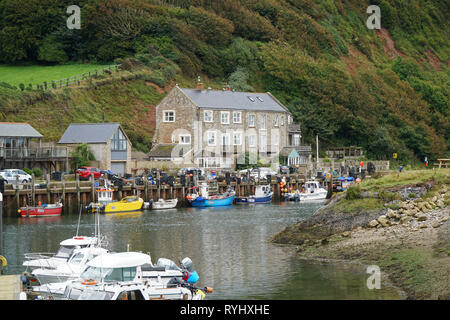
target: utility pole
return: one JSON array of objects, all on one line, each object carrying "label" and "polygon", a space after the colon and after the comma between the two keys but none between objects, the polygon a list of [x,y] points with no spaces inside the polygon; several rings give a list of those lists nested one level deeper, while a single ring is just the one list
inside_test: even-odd
[{"label": "utility pole", "polygon": [[319,147],[318,140],[318,136],[316,133],[316,170],[320,169],[319,168]]}]

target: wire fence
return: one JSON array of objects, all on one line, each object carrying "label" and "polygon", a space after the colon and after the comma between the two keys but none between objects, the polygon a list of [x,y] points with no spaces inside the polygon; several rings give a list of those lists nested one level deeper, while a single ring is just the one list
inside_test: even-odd
[{"label": "wire fence", "polygon": [[38,84],[33,86],[35,89],[42,90],[56,89],[64,87],[68,87],[72,85],[80,85],[84,81],[88,80],[94,77],[97,77],[103,75],[111,75],[114,71],[116,72],[120,70],[121,64],[112,65],[105,67],[101,69],[96,69],[92,71],[73,76],[70,77],[48,82],[44,81],[42,84]]}]

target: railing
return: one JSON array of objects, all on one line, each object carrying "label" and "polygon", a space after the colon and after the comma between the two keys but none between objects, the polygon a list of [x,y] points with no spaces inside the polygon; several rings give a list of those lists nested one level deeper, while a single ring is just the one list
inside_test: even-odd
[{"label": "railing", "polygon": [[43,147],[39,148],[0,148],[0,158],[11,159],[25,159],[23,158],[31,159],[54,158],[65,158],[69,156],[69,151],[67,147]]},{"label": "railing", "polygon": [[112,71],[119,71],[121,65],[119,64],[117,65],[111,65],[98,70],[97,69],[92,71],[66,78],[54,81],[46,82],[46,81],[41,84],[34,85],[33,87],[37,89],[47,90],[48,89],[55,89],[64,87],[68,87],[71,85],[80,85],[82,81],[89,80],[94,76],[98,76],[104,74],[111,74]]}]

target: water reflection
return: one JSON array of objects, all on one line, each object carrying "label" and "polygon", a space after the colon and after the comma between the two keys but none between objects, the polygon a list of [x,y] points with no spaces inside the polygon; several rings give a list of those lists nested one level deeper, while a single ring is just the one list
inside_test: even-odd
[{"label": "water reflection", "polygon": [[[155,211],[146,211],[139,213],[104,215],[100,216],[101,232],[106,235],[110,249],[117,251],[126,251],[128,246],[135,251],[150,252],[154,264],[159,257],[166,257],[177,262],[187,256],[191,258],[200,276],[200,284],[214,287],[214,293],[209,297],[216,299],[364,299],[386,297],[393,298],[397,297],[394,290],[385,290],[374,293],[365,288],[366,275],[362,272],[351,270],[344,266],[306,262],[295,257],[292,248],[274,245],[269,241],[271,237],[286,226],[305,218],[313,213],[320,207],[321,203],[283,203],[279,204],[262,204],[207,208],[191,208]],[[6,218],[4,222],[5,251],[9,264],[8,273],[20,273],[23,254],[27,252],[55,252],[59,242],[75,235],[79,216],[74,214],[58,217],[60,220],[42,220]],[[82,215],[79,235],[92,235],[94,231],[94,215]]]}]

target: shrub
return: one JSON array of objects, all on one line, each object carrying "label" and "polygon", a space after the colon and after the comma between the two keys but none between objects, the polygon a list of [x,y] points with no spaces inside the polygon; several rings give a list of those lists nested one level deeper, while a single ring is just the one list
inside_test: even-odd
[{"label": "shrub", "polygon": [[41,177],[42,175],[42,170],[39,168],[34,168],[32,171],[32,172],[35,176],[36,177]]},{"label": "shrub", "polygon": [[27,172],[26,173],[31,175],[32,174],[32,170],[31,170],[28,168],[23,168],[23,171]]},{"label": "shrub", "polygon": [[361,197],[361,190],[359,185],[355,186],[352,186],[348,188],[346,194],[345,198],[348,200],[353,200],[362,198]]}]

